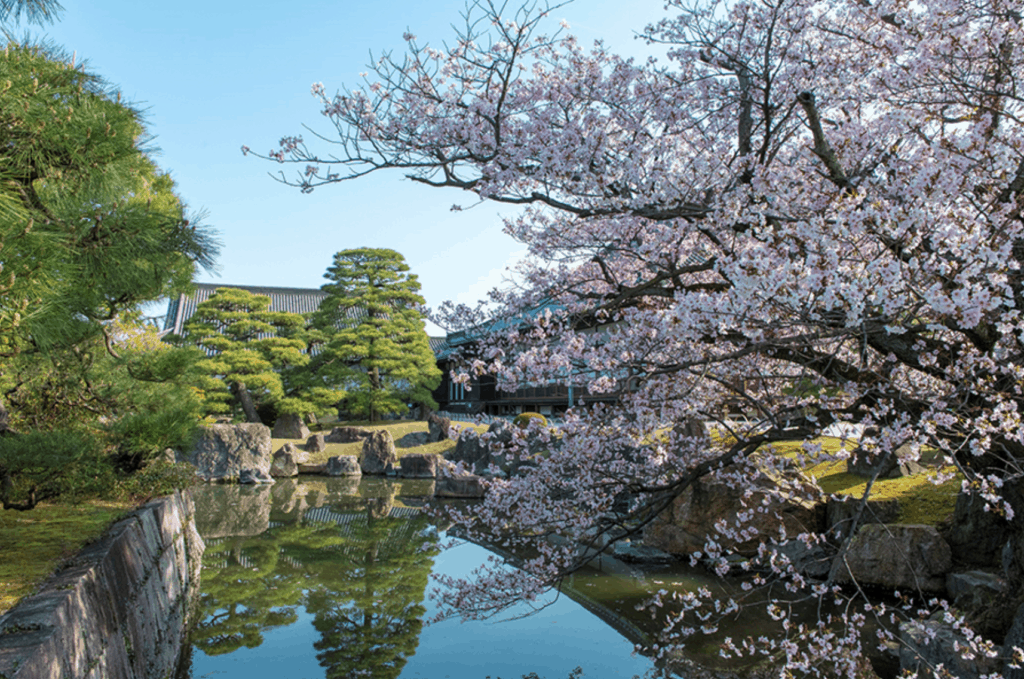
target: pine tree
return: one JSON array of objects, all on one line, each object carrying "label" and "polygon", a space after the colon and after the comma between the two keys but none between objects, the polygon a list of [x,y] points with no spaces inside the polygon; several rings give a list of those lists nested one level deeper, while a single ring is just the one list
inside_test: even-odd
[{"label": "pine tree", "polygon": [[312,318],[312,327],[324,334],[326,340],[312,366],[311,378],[348,391],[347,408],[353,415],[375,421],[385,414],[403,412],[411,402],[436,407],[430,393],[440,380],[440,373],[426,335],[421,307],[424,303],[416,275],[408,274],[409,268],[401,254],[389,249],[359,248],[338,252],[324,277],[331,281],[322,287],[328,294]]},{"label": "pine tree", "polygon": [[[161,445],[181,445],[194,421],[187,388],[175,381],[188,364],[187,352],[131,352],[118,345],[117,328],[137,314],[138,306],[189,284],[198,265],[209,266],[216,249],[208,229],[188,213],[169,176],[161,172],[145,152],[146,131],[140,114],[94,75],[52,49],[8,42],[0,54],[0,402],[0,499],[5,507],[28,509],[44,498],[106,477],[111,452],[134,465],[155,455]],[[0,2],[0,22],[20,7],[29,16],[56,3]]]},{"label": "pine tree", "polygon": [[343,397],[344,393],[322,388],[311,388],[287,397],[280,370],[305,366],[309,360],[303,335],[306,322],[302,315],[288,312],[270,312],[270,297],[232,288],[219,288],[211,298],[200,304],[184,329],[184,342],[213,353],[200,364],[207,377],[203,382],[208,412],[231,412],[234,403],[240,405],[248,422],[261,422],[257,407],[273,404],[279,412],[307,413],[316,411],[335,403]]}]

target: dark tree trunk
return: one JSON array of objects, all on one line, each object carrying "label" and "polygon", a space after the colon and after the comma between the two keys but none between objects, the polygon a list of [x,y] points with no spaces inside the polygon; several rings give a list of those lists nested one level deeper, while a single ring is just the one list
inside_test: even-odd
[{"label": "dark tree trunk", "polygon": [[233,389],[246,417],[246,422],[257,423],[261,423],[262,421],[258,414],[254,404],[252,398],[243,382],[236,382]]}]

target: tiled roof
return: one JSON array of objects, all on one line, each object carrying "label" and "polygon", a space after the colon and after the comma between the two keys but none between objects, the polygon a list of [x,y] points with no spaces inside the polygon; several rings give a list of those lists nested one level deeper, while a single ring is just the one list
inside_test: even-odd
[{"label": "tiled roof", "polygon": [[316,311],[322,301],[326,297],[326,293],[319,289],[293,288],[195,283],[196,291],[191,295],[180,294],[178,298],[170,300],[164,330],[180,334],[185,323],[195,312],[198,305],[208,300],[220,288],[237,288],[254,294],[270,296],[271,302],[269,311],[307,314]]}]

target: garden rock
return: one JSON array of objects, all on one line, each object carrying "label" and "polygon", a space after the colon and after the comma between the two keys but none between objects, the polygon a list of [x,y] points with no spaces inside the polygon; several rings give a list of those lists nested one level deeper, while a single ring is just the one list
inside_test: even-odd
[{"label": "garden rock", "polygon": [[386,430],[380,430],[371,433],[364,441],[359,461],[363,474],[382,475],[393,472],[397,464],[397,456],[393,439],[391,433]]},{"label": "garden rock", "polygon": [[935,667],[941,663],[948,675],[960,679],[973,679],[983,674],[990,674],[998,669],[998,659],[978,654],[972,658],[965,658],[961,648],[967,644],[967,640],[953,629],[950,623],[938,619],[915,623],[903,623],[899,626],[901,643],[899,655],[901,671],[915,673],[920,672],[920,676],[931,675],[930,669]]},{"label": "garden rock", "polygon": [[[1024,663],[1013,663],[1012,660],[1016,647],[1024,651],[1024,603],[1017,608],[1011,627],[1005,638],[1003,646],[1003,654],[1006,659],[1002,669],[1003,679],[1024,679]],[[1011,664],[1017,664],[1021,667],[1013,668]]]},{"label": "garden rock", "polygon": [[941,593],[945,591],[945,577],[952,567],[951,552],[949,546],[934,527],[923,525],[890,525],[871,524],[862,526],[851,542],[844,561],[836,560],[833,566],[832,577],[838,582],[855,582],[889,588],[916,590]]},{"label": "garden rock", "polygon": [[347,443],[360,442],[370,435],[371,431],[356,427],[334,427],[331,431],[325,438],[325,442],[332,443]]},{"label": "garden rock", "polygon": [[238,479],[240,484],[273,484],[274,480],[267,472],[260,469],[253,469],[245,468],[240,471]]},{"label": "garden rock", "polygon": [[909,454],[910,448],[906,444],[901,446],[893,453],[880,454],[869,451],[861,447],[856,448],[847,462],[847,472],[866,478],[874,478],[877,471],[877,478],[896,478],[921,473],[927,469],[917,462],[909,460],[900,460],[901,456]]},{"label": "garden rock", "polygon": [[[861,502],[859,498],[849,497],[831,498],[826,502],[826,525],[829,536],[838,542],[845,538],[848,533]],[[900,509],[898,499],[869,499],[860,517],[859,525],[886,523],[893,523],[898,520]]]},{"label": "garden rock", "polygon": [[443,458],[436,454],[409,454],[404,456],[400,460],[400,467],[398,475],[404,478],[436,478],[439,464]]},{"label": "garden rock", "polygon": [[661,550],[630,541],[622,541],[614,543],[612,555],[623,562],[645,564],[664,564],[676,562],[677,557]]},{"label": "garden rock", "polygon": [[[696,481],[647,527],[644,537],[644,544],[673,554],[686,555],[703,550],[709,537],[726,549],[732,549],[745,556],[751,556],[757,552],[759,542],[766,537],[777,536],[781,527],[789,535],[820,531],[824,522],[824,505],[794,498],[785,502],[771,493],[776,482],[763,477],[757,481],[758,486],[743,504],[744,492],[710,476]],[[744,523],[744,528],[755,528],[759,533],[751,539],[738,543],[734,540],[718,534],[714,527],[716,522],[723,520],[733,527],[739,514],[755,508],[750,520]]]},{"label": "garden rock", "polygon": [[327,462],[323,473],[329,476],[335,477],[340,476],[361,476],[363,472],[356,456],[345,455],[330,457]]},{"label": "garden rock", "polygon": [[466,467],[476,470],[486,469],[490,462],[490,453],[488,444],[475,430],[465,429],[460,434],[454,448],[445,454],[445,458],[456,463],[462,462]]},{"label": "garden rock", "polygon": [[275,454],[275,458],[278,453],[284,452],[292,455],[297,464],[304,464],[308,461],[309,455],[306,451],[299,449],[293,442],[286,442]]},{"label": "garden rock", "polygon": [[315,463],[311,464],[307,463],[298,463],[298,470],[299,474],[320,475],[325,475],[327,466],[325,463]]},{"label": "garden rock", "polygon": [[293,477],[298,475],[298,464],[294,455],[286,451],[283,448],[274,455],[269,474],[273,477]]},{"label": "garden rock", "polygon": [[298,439],[306,440],[309,437],[310,433],[303,419],[300,415],[287,413],[279,416],[276,421],[273,430],[273,438]]},{"label": "garden rock", "polygon": [[444,476],[436,481],[435,494],[438,497],[472,499],[484,497],[485,491],[484,478],[474,474],[461,474],[463,475]]},{"label": "garden rock", "polygon": [[768,547],[770,558],[778,565],[784,568],[787,562],[797,573],[815,579],[825,579],[831,573],[834,550],[823,544],[808,544],[799,539],[794,539],[778,544],[772,544]]},{"label": "garden rock", "polygon": [[216,424],[201,428],[199,437],[194,447],[187,455],[179,454],[178,461],[189,462],[196,467],[198,475],[208,481],[224,481],[238,479],[241,470],[245,468],[259,470],[265,475],[269,473],[271,462],[271,432],[266,426],[258,423],[246,423],[244,424]]},{"label": "garden rock", "polygon": [[947,596],[955,608],[963,613],[972,629],[988,638],[997,639],[1003,636],[1012,623],[1013,609],[1004,605],[1008,592],[1007,582],[996,575],[981,571],[969,571],[961,573],[949,573],[946,578]]},{"label": "garden rock", "polygon": [[442,417],[436,414],[432,414],[427,418],[428,428],[428,437],[427,442],[436,442],[449,439],[449,430],[451,423],[449,418]]},{"label": "garden rock", "polygon": [[306,451],[315,453],[324,452],[326,448],[325,436],[321,433],[310,435],[308,438],[305,445]]},{"label": "garden rock", "polygon": [[1002,550],[1009,536],[1009,529],[1006,520],[994,512],[985,510],[986,502],[979,494],[960,492],[957,498],[952,522],[946,538],[950,545],[954,560],[959,563],[975,566],[994,566],[999,564]]},{"label": "garden rock", "polygon": [[412,432],[403,436],[395,442],[395,445],[400,448],[407,448],[418,447],[427,444],[429,435],[428,432]]}]

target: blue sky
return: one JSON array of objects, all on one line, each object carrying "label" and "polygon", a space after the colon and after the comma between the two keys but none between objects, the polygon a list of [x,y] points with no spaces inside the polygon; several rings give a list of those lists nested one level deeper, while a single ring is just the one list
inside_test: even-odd
[{"label": "blue sky", "polygon": [[[200,282],[318,288],[335,251],[361,246],[388,247],[404,253],[430,307],[449,299],[471,303],[500,281],[503,268],[522,254],[523,247],[502,233],[498,207],[488,203],[457,214],[450,211],[452,203],[468,204],[468,196],[458,191],[431,189],[411,183],[394,172],[321,188],[308,195],[274,182],[267,174],[278,166],[240,153],[243,144],[262,152],[275,148],[281,135],[303,133],[302,123],[329,132],[310,92],[312,82],[323,81],[329,93],[358,82],[373,52],[404,49],[403,32],[410,30],[421,44],[450,40],[465,3],[460,0],[380,0],[373,2],[310,0],[295,3],[224,0],[179,0],[173,3],[132,0],[65,0],[61,22],[30,32],[51,38],[117,87],[146,112],[148,126],[160,151],[155,160],[175,178],[180,194],[192,208],[204,210],[223,241],[218,278],[202,272]],[[661,16],[661,0],[578,0],[553,12],[552,31],[563,17],[585,44],[599,37],[619,53],[645,55],[648,48],[632,36],[646,23]]]}]

